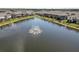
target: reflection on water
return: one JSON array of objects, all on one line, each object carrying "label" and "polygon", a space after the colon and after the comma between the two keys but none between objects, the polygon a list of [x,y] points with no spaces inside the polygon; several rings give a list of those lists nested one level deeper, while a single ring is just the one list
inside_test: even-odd
[{"label": "reflection on water", "polygon": [[[24,36],[20,35],[21,36],[17,36],[17,38],[14,44],[14,48],[16,48],[14,50],[18,52],[23,51],[24,51],[24,38],[23,40]],[[23,38],[22,39],[22,37],[23,37]]]},{"label": "reflection on water", "polygon": [[6,28],[11,28],[16,27],[16,24],[15,23],[11,23],[11,24],[3,26],[0,27],[0,30],[4,30]]},{"label": "reflection on water", "polygon": [[47,21],[42,20],[38,18],[34,18],[34,19],[27,20],[23,22],[17,23],[13,23],[8,26],[1,27],[0,34],[0,51],[18,51],[16,52],[23,51],[29,51],[27,52],[32,51],[44,51],[42,52],[47,51],[79,51],[79,32],[76,32],[72,30],[70,30],[65,27],[59,26],[55,24],[47,22]]}]

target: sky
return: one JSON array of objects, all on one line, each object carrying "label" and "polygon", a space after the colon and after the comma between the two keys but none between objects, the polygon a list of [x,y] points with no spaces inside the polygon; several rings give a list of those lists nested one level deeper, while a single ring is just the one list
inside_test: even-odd
[{"label": "sky", "polygon": [[1,0],[0,3],[0,8],[38,8],[36,9],[43,8],[48,8],[46,9],[50,8],[48,9],[55,8],[79,8],[79,0]]}]

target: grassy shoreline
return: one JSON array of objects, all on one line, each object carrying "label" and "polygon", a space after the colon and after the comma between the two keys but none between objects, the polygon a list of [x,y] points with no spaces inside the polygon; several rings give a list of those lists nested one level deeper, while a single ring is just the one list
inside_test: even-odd
[{"label": "grassy shoreline", "polygon": [[[68,28],[74,29],[79,31],[79,25],[70,23],[66,23],[66,20],[65,20],[61,22],[60,22],[55,19],[50,18],[41,16],[35,15],[38,17],[46,20],[50,22],[56,23],[56,24],[64,26]],[[33,16],[25,16],[27,17],[22,17],[18,18],[10,19],[6,21],[2,22],[0,22],[0,27],[11,24],[17,22],[21,21],[35,17]]]},{"label": "grassy shoreline", "polygon": [[37,15],[37,16],[50,22],[56,23],[56,24],[64,26],[68,28],[74,29],[79,31],[79,25],[77,24],[70,23],[66,23],[66,20],[65,20],[61,22],[60,22],[55,19],[50,18],[46,17],[40,16]]},{"label": "grassy shoreline", "polygon": [[27,17],[22,17],[18,18],[10,19],[6,21],[2,22],[0,22],[0,27],[11,24],[17,22],[27,19],[33,18],[33,16],[25,16]]}]

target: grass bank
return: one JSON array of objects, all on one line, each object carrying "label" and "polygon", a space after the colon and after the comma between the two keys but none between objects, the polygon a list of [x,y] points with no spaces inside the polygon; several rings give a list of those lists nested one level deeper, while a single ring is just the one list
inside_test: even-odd
[{"label": "grass bank", "polygon": [[55,19],[50,18],[41,16],[37,16],[39,17],[50,22],[51,22],[64,26],[68,28],[74,29],[79,31],[79,25],[78,24],[70,23],[65,22],[68,20],[62,20],[61,22]]},{"label": "grass bank", "polygon": [[6,21],[0,22],[0,27],[11,24],[17,22],[28,19],[33,18],[33,16],[25,16],[27,17],[22,17],[18,18],[10,19]]}]

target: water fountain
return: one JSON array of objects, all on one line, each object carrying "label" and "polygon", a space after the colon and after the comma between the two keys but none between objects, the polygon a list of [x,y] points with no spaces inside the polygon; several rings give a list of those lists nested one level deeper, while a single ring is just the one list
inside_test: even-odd
[{"label": "water fountain", "polygon": [[42,33],[42,31],[39,26],[33,26],[29,31],[29,33],[34,35],[38,35]]}]

